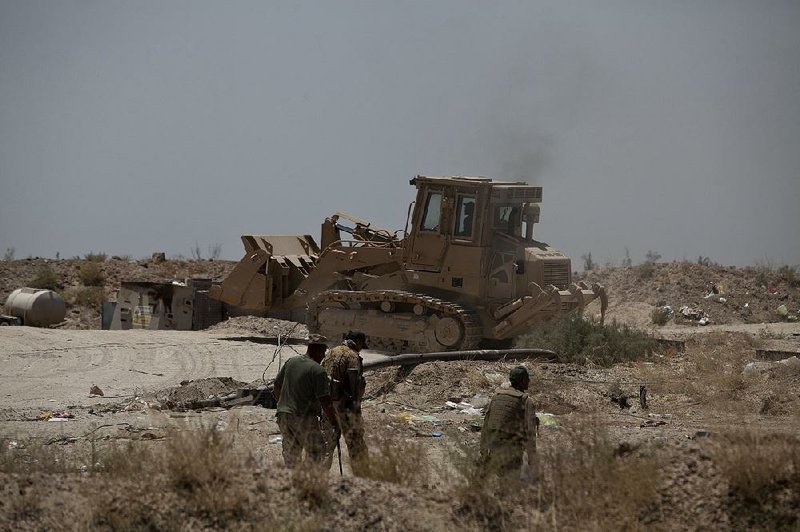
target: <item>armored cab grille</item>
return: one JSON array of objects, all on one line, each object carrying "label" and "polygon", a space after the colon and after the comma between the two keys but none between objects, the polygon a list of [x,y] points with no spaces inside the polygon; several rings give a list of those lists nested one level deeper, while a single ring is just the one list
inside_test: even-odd
[{"label": "armored cab grille", "polygon": [[562,290],[567,289],[569,285],[569,262],[557,261],[548,261],[543,263],[543,282],[545,286],[549,285],[553,285]]}]

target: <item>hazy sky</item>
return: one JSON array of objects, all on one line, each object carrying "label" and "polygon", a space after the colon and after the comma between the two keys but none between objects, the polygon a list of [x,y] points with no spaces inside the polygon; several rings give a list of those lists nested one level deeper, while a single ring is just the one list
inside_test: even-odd
[{"label": "hazy sky", "polygon": [[17,257],[82,255],[90,251],[144,257],[157,250],[189,256],[191,246],[221,244],[223,258],[241,258],[241,233],[309,233],[318,239],[321,220],[336,210],[346,211],[390,229],[402,229],[413,192],[407,181],[414,175],[481,175],[503,179],[523,179],[545,188],[537,237],[568,253],[579,268],[581,254],[591,251],[597,262],[621,261],[626,246],[636,262],[651,248],[670,260],[706,256],[723,263],[745,265],[761,260],[800,265],[800,1],[600,1],[365,1],[360,2],[62,1],[0,0],[0,252],[14,246]]}]

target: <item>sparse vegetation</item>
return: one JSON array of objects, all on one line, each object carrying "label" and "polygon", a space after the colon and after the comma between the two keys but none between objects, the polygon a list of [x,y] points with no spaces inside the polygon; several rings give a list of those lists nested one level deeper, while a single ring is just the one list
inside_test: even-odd
[{"label": "sparse vegetation", "polygon": [[636,267],[638,279],[642,280],[649,279],[653,277],[655,270],[655,266],[654,262],[646,261]]},{"label": "sparse vegetation", "polygon": [[713,450],[713,459],[727,482],[733,499],[731,505],[735,518],[747,528],[754,527],[768,529],[794,529],[798,524],[798,514],[795,509],[800,505],[800,441],[797,437],[778,434],[761,434],[754,430],[745,430],[723,436]]},{"label": "sparse vegetation", "polygon": [[106,261],[107,257],[106,253],[97,253],[91,252],[85,255],[85,261],[96,262],[101,263]]},{"label": "sparse vegetation", "polygon": [[[513,478],[500,478],[483,476],[475,465],[477,451],[473,449],[461,449],[451,455],[451,461],[458,477],[453,480],[457,513],[470,516],[488,530],[527,529],[548,529],[558,522],[558,528],[581,530],[634,530],[643,527],[642,517],[647,509],[656,507],[659,502],[659,458],[652,452],[644,453],[614,445],[603,430],[588,429],[599,425],[588,420],[580,425],[587,428],[564,428],[560,445],[540,449],[531,473],[539,482],[529,483]],[[514,514],[514,509],[527,508],[527,523],[520,522],[520,513]]]},{"label": "sparse vegetation", "polygon": [[106,297],[105,289],[100,286],[90,286],[88,287],[69,289],[67,290],[65,296],[65,301],[73,305],[84,306],[90,306],[95,307],[101,305]]},{"label": "sparse vegetation", "polygon": [[222,250],[222,244],[218,243],[213,244],[208,246],[209,256],[208,254],[210,260],[217,260],[220,258]]},{"label": "sparse vegetation", "polygon": [[655,307],[651,312],[651,322],[655,325],[663,326],[667,324],[670,318],[670,312],[663,307]]},{"label": "sparse vegetation", "polygon": [[408,486],[427,486],[430,480],[431,466],[424,447],[418,443],[390,437],[383,436],[375,438],[370,441],[370,455],[363,468],[363,476],[376,480]]},{"label": "sparse vegetation", "polygon": [[594,430],[599,424],[588,421],[579,429],[566,429],[565,444],[548,448],[539,459],[542,479],[538,495],[544,510],[557,511],[559,524],[565,528],[608,530],[637,529],[643,525],[640,520],[644,510],[658,504],[659,475],[660,465],[658,459],[652,452],[645,453],[614,445],[603,430]]},{"label": "sparse vegetation", "polygon": [[658,347],[656,340],[649,334],[618,323],[602,324],[590,317],[584,317],[576,313],[572,313],[566,316],[552,320],[540,326],[528,334],[516,339],[516,347],[534,347],[550,349],[556,352],[560,361],[603,366],[608,366],[616,362],[624,362],[649,358]]},{"label": "sparse vegetation", "polygon": [[720,265],[719,264],[711,260],[711,258],[700,255],[697,260],[697,264],[706,267],[717,267]]},{"label": "sparse vegetation", "polygon": [[659,261],[662,257],[660,253],[657,252],[652,250],[648,250],[645,256],[645,261],[648,263],[655,263]]},{"label": "sparse vegetation", "polygon": [[630,254],[629,248],[625,246],[625,256],[622,262],[622,267],[626,268],[630,268],[632,265],[632,260]]},{"label": "sparse vegetation", "polygon": [[194,246],[190,248],[190,257],[194,260],[202,260],[202,253],[198,242],[195,242]]},{"label": "sparse vegetation", "polygon": [[582,255],[581,258],[583,261],[585,271],[590,271],[596,269],[596,264],[593,260],[591,252],[589,252]]},{"label": "sparse vegetation", "polygon": [[36,273],[29,283],[32,288],[36,288],[54,290],[59,290],[62,286],[62,282],[60,278],[50,266],[42,266]]},{"label": "sparse vegetation", "polygon": [[791,287],[796,287],[800,286],[800,277],[797,272],[797,268],[792,266],[787,265],[783,265],[778,269],[777,274],[780,281],[786,284]]},{"label": "sparse vegetation", "polygon": [[99,287],[103,285],[105,278],[102,267],[98,261],[92,261],[88,260],[79,265],[79,277],[82,284],[88,287]]}]

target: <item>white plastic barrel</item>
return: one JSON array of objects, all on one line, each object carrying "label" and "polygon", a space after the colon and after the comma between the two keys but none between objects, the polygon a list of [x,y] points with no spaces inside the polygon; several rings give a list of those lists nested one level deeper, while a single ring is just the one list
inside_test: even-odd
[{"label": "white plastic barrel", "polygon": [[8,297],[5,304],[5,313],[22,319],[24,326],[46,327],[63,321],[66,314],[66,307],[63,298],[57,293],[51,290],[30,288],[20,288],[12,292]]}]

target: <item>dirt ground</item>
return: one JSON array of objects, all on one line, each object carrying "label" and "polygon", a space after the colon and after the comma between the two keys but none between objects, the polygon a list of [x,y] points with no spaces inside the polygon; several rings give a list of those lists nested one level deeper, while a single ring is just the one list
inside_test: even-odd
[{"label": "dirt ground", "polygon": [[[2,473],[6,492],[0,511],[1,526],[10,529],[116,529],[105,513],[121,505],[127,513],[141,503],[162,520],[154,528],[253,528],[262,519],[291,520],[300,529],[332,529],[344,526],[361,530],[508,529],[555,529],[545,516],[526,510],[515,518],[464,512],[465,500],[445,484],[453,453],[477,446],[482,416],[446,406],[447,400],[483,406],[494,389],[505,384],[511,363],[428,363],[400,376],[393,368],[369,373],[364,413],[370,445],[378,448],[385,437],[414,446],[406,452],[423,452],[431,472],[421,481],[383,481],[352,477],[345,448],[343,477],[339,477],[335,463],[325,484],[336,501],[322,510],[305,501],[292,476],[282,467],[274,410],[253,406],[191,410],[164,408],[165,398],[199,399],[274,377],[279,363],[303,346],[286,345],[277,357],[275,346],[252,329],[274,330],[274,324],[251,322],[243,326],[196,332],[61,330],[8,327],[0,329],[0,435],[5,463],[18,464]],[[604,435],[616,454],[658,452],[660,469],[654,507],[627,528],[679,529],[760,527],[771,528],[775,521],[752,521],[737,514],[726,480],[712,459],[719,440],[739,432],[796,437],[800,432],[800,371],[770,366],[751,377],[742,375],[746,363],[755,360],[754,349],[777,343],[800,350],[797,324],[739,325],[736,331],[676,326],[670,332],[686,340],[686,353],[667,352],[650,361],[600,368],[548,363],[528,365],[534,377],[531,392],[540,410],[553,415],[558,428],[543,427],[538,444],[544,460],[581,429]],[[136,481],[108,479],[91,471],[95,450],[131,442],[166,449],[177,433],[207,430],[234,435],[236,449],[247,454],[247,467],[229,474],[245,487],[249,511],[217,521],[202,512],[188,510],[170,518],[171,498],[154,498]],[[68,502],[85,510],[64,520],[53,519]],[[39,471],[30,465],[60,458],[64,469]],[[648,386],[648,411],[641,408],[637,399],[640,384]],[[279,516],[285,506],[300,505],[301,511],[289,518]],[[89,397],[93,384],[103,391],[103,397]],[[627,395],[629,408],[611,401]],[[790,505],[800,502],[795,491],[787,495]],[[799,524],[784,517],[778,526]],[[367,361],[383,357],[376,353],[366,353]],[[102,511],[90,502],[104,500]],[[139,521],[123,521],[134,528]]]},{"label": "dirt ground", "polygon": [[[736,301],[735,271],[720,279],[705,274],[717,270],[703,267],[696,288],[676,287],[664,280],[661,292],[641,288],[635,269],[618,268],[592,274],[612,287],[609,317],[685,342],[685,351],[668,348],[646,360],[603,367],[548,363],[527,363],[533,378],[530,392],[544,420],[538,441],[538,480],[504,486],[471,475],[483,419],[481,411],[496,388],[506,386],[511,363],[460,362],[423,364],[406,373],[391,368],[369,372],[364,414],[368,442],[376,467],[366,478],[352,476],[345,446],[342,477],[335,459],[328,476],[304,476],[284,470],[275,411],[257,406],[189,408],[180,405],[271,381],[283,361],[303,350],[304,327],[262,318],[240,317],[205,331],[118,331],[0,327],[0,530],[203,530],[207,529],[356,530],[596,530],[799,529],[800,505],[800,367],[757,358],[757,350],[771,349],[800,354],[800,324],[779,322],[770,309],[778,300],[797,310],[798,288],[778,283],[751,300],[764,311],[756,324],[723,303],[702,297],[707,282],[724,282]],[[665,302],[677,308],[680,304],[706,305],[714,320],[706,328],[680,319],[656,327],[650,322],[651,309]],[[686,266],[659,265],[652,278],[667,279]],[[647,409],[639,403],[640,385],[647,388]],[[290,340],[278,351],[275,345],[278,334]],[[365,360],[381,360],[381,353],[365,352]],[[95,385],[104,395],[89,393]]]}]

